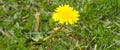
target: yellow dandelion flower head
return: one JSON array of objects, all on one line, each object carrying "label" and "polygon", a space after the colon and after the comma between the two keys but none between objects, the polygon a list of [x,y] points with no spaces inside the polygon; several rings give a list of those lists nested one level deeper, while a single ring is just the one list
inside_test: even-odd
[{"label": "yellow dandelion flower head", "polygon": [[57,8],[56,9],[54,13],[53,11],[52,18],[54,21],[59,21],[60,24],[71,24],[78,23],[76,22],[80,19],[78,17],[80,16],[78,11],[77,11],[68,5],[62,5]]}]

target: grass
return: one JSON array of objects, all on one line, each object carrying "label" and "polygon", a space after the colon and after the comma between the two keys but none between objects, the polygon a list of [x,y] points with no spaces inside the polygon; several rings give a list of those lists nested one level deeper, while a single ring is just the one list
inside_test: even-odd
[{"label": "grass", "polygon": [[[81,50],[79,49],[86,50],[120,50],[120,0],[0,0],[0,50]],[[43,41],[44,38],[49,36],[51,32],[55,28],[59,27],[59,24],[56,22],[54,22],[51,15],[55,8],[63,4],[68,4],[73,7],[79,11],[80,15],[78,23],[71,25],[65,25],[63,29],[60,32],[50,39],[46,41]],[[36,26],[34,14],[35,14],[38,13],[40,14],[39,23],[40,24],[37,30],[36,31]]]}]

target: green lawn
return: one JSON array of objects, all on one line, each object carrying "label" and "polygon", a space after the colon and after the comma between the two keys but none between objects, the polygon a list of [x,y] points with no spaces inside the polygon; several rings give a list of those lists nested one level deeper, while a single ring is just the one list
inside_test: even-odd
[{"label": "green lawn", "polygon": [[[120,50],[120,0],[0,0],[0,50],[81,50],[79,49],[86,50]],[[45,42],[43,39],[51,35],[55,28],[57,28],[61,25],[57,22],[53,21],[52,16],[52,14],[59,5],[63,5],[64,4],[68,4],[79,12],[80,15],[79,20],[78,22],[72,25],[64,25],[64,27],[56,34],[47,40]],[[36,24],[35,14],[40,14],[38,23],[40,24]]]}]

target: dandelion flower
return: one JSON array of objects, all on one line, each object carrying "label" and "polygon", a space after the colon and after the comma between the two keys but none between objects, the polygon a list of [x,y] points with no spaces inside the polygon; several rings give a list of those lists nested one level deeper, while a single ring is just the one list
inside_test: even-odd
[{"label": "dandelion flower", "polygon": [[53,11],[52,18],[54,21],[59,21],[60,24],[71,24],[78,23],[76,22],[80,19],[78,17],[80,16],[78,11],[77,11],[68,5],[62,5],[57,8],[56,9],[54,13]]}]

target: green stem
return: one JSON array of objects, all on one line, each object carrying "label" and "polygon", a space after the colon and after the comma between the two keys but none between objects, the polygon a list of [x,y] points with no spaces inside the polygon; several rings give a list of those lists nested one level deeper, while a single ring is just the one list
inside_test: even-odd
[{"label": "green stem", "polygon": [[45,41],[51,39],[53,36],[54,38],[54,35],[58,33],[63,27],[65,25],[61,25],[60,27],[47,37],[43,39]]}]

